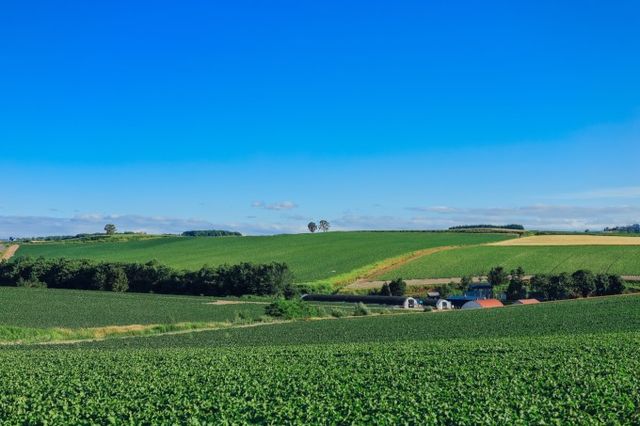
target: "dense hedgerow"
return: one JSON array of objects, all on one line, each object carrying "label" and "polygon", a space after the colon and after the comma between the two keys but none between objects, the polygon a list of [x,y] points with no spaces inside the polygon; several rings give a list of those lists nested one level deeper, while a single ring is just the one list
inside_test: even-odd
[{"label": "dense hedgerow", "polygon": [[286,264],[281,263],[259,264],[244,263],[211,267],[205,266],[196,271],[183,271],[174,269],[154,261],[143,263],[96,262],[87,260],[30,258],[24,257],[8,262],[0,263],[0,284],[14,286],[40,287],[113,291],[148,292],[171,294],[183,294],[217,296],[272,295],[291,293],[292,276]]},{"label": "dense hedgerow", "polygon": [[191,231],[186,231],[182,233],[182,236],[193,237],[212,237],[233,236],[241,236],[243,235],[239,232],[223,230],[193,230]]}]

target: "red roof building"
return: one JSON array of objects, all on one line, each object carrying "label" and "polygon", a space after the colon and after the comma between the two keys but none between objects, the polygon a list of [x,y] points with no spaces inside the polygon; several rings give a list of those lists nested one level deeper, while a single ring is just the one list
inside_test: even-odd
[{"label": "red roof building", "polygon": [[520,299],[513,303],[515,305],[524,305],[539,304],[540,302],[539,300],[535,299]]},{"label": "red roof building", "polygon": [[490,308],[503,307],[504,305],[499,300],[495,299],[478,299],[480,300],[475,300],[467,302],[462,307],[462,309],[483,309]]}]

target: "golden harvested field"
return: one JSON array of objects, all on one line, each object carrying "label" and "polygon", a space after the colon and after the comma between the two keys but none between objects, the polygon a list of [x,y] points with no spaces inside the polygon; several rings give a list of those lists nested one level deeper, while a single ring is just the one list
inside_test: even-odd
[{"label": "golden harvested field", "polygon": [[630,246],[640,245],[640,237],[610,236],[584,235],[539,235],[502,241],[489,244],[499,246],[560,246],[599,245],[623,245]]}]

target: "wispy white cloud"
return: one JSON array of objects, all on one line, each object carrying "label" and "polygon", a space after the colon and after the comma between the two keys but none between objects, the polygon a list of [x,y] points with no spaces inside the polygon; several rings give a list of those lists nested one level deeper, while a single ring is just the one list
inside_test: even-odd
[{"label": "wispy white cloud", "polygon": [[411,207],[407,209],[422,213],[413,219],[426,221],[430,223],[439,223],[442,227],[455,225],[489,223],[494,224],[520,223],[529,228],[538,229],[578,230],[587,228],[598,229],[613,225],[628,224],[640,222],[640,206],[629,205],[613,206],[583,206],[561,205],[531,205],[519,207],[467,208],[441,207],[436,208],[428,207]]},{"label": "wispy white cloud", "polygon": [[629,199],[640,198],[640,186],[626,186],[628,187],[607,188],[571,193],[561,194],[551,198],[557,199],[578,200],[590,200],[612,198],[620,198]]},{"label": "wispy white cloud", "polygon": [[294,202],[290,201],[286,201],[270,203],[266,203],[262,201],[255,201],[250,205],[254,208],[259,208],[269,210],[277,210],[277,211],[294,209],[298,207]]},{"label": "wispy white cloud", "polygon": [[287,221],[280,223],[267,223],[251,221],[227,223],[216,223],[199,219],[190,219],[154,216],[130,215],[118,215],[94,213],[66,217],[28,216],[0,216],[0,238],[19,237],[23,238],[52,235],[74,235],[82,233],[91,233],[102,232],[105,224],[112,223],[121,231],[145,232],[151,234],[178,234],[187,230],[202,229],[223,229],[237,231],[247,235],[268,235],[282,233],[303,232],[307,223],[294,223]]}]

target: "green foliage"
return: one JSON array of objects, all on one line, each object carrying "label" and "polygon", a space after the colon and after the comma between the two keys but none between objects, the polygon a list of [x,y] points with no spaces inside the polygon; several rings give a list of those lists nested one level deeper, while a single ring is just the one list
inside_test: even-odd
[{"label": "green foliage", "polygon": [[268,316],[286,319],[309,318],[326,316],[326,313],[322,307],[297,299],[278,299],[265,307],[265,312]]},{"label": "green foliage", "polygon": [[515,270],[511,270],[509,284],[506,291],[506,296],[508,300],[516,300],[526,298],[527,294],[527,290],[524,281],[524,269],[520,267]]},{"label": "green foliage", "polygon": [[355,304],[355,305],[353,313],[354,316],[366,316],[371,314],[371,312],[369,308],[364,304],[361,302],[359,302]]},{"label": "green foliage", "polygon": [[376,263],[388,258],[410,253],[417,250],[443,246],[477,244],[501,241],[512,237],[508,235],[490,234],[470,234],[439,232],[327,232],[319,234],[284,235],[261,237],[219,238],[149,237],[133,239],[129,241],[68,242],[29,244],[22,245],[17,253],[18,257],[28,255],[34,257],[86,259],[114,262],[132,262],[145,263],[155,258],[163,264],[179,269],[198,270],[205,264],[213,266],[246,262],[265,264],[273,262],[286,263],[294,275],[297,283],[327,280]]},{"label": "green foliage", "polygon": [[327,232],[330,228],[330,223],[326,220],[322,219],[324,220],[320,220],[318,225],[318,229],[323,232]]},{"label": "green foliage", "polygon": [[594,294],[596,287],[595,282],[595,278],[594,274],[590,271],[586,270],[580,270],[572,273],[572,281],[575,293],[582,297],[586,297]]},{"label": "green foliage", "polygon": [[502,266],[498,266],[491,269],[488,274],[487,279],[490,284],[495,287],[505,284],[508,280],[508,276],[506,272]]},{"label": "green foliage", "polygon": [[467,291],[470,285],[473,284],[473,277],[470,275],[465,275],[461,277],[461,279],[458,288],[461,292],[463,292]]},{"label": "green foliage", "polygon": [[389,290],[392,296],[401,296],[405,295],[406,289],[407,286],[405,281],[400,278],[396,278],[389,283]]},{"label": "green foliage", "polygon": [[449,230],[475,229],[502,229],[519,230],[523,230],[525,229],[523,225],[516,224],[502,225],[480,224],[478,225],[468,225],[454,226],[449,228]]},{"label": "green foliage", "polygon": [[191,231],[186,231],[182,233],[182,236],[191,237],[212,237],[233,236],[241,236],[243,235],[239,232],[223,230],[193,230]]},{"label": "green foliage", "polygon": [[117,229],[115,225],[113,224],[106,224],[104,228],[106,234],[109,235],[113,235],[116,233]]},{"label": "green foliage", "polygon": [[248,263],[233,265],[224,265],[213,268],[205,267],[196,272],[178,271],[153,261],[145,264],[132,263],[128,264],[94,262],[85,260],[53,259],[20,257],[13,261],[0,264],[0,283],[7,285],[16,285],[22,281],[41,282],[52,288],[80,289],[114,291],[150,292],[170,294],[195,294],[219,296],[237,296],[249,294],[260,295],[295,295],[295,290],[291,285],[292,277],[287,265],[275,263],[264,265],[255,265]]},{"label": "green foliage", "polygon": [[396,276],[400,275],[407,279],[460,277],[465,275],[484,276],[489,265],[500,265],[509,270],[522,266],[529,274],[546,274],[564,272],[572,273],[581,269],[587,269],[597,273],[606,273],[622,275],[640,275],[640,246],[480,246],[443,251],[417,259],[381,276],[381,279],[391,279]]},{"label": "green foliage", "polygon": [[394,278],[391,282],[387,283],[383,283],[379,291],[373,290],[368,293],[372,295],[389,296],[402,296],[405,294],[407,285],[405,281],[400,278]]}]

